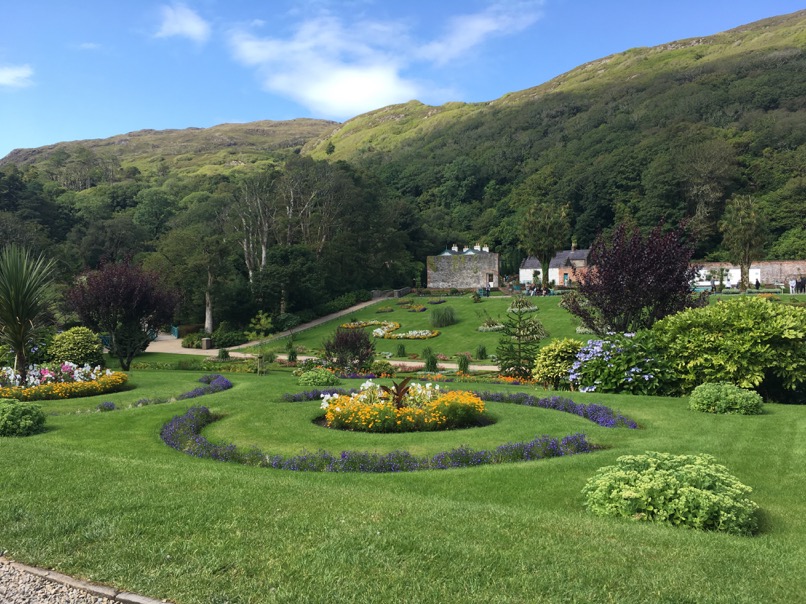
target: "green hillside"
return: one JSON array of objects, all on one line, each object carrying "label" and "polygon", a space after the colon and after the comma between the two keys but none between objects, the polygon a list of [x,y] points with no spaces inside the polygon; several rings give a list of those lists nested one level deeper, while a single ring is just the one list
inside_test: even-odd
[{"label": "green hillside", "polygon": [[806,252],[806,10],[709,36],[630,50],[588,63],[541,85],[483,103],[449,103],[435,108],[415,101],[362,114],[342,124],[312,119],[222,125],[204,129],[141,131],[99,140],[66,142],[37,149],[16,150],[0,161],[0,236],[60,260],[65,280],[104,261],[135,258],[160,272],[182,291],[181,320],[199,323],[204,305],[215,301],[217,317],[244,326],[259,309],[270,314],[304,312],[352,290],[408,286],[425,281],[425,258],[449,245],[484,242],[501,255],[501,274],[514,274],[524,255],[519,230],[525,214],[539,204],[541,215],[566,215],[569,225],[566,245],[588,246],[598,234],[623,221],[650,228],[660,224],[688,224],[699,259],[727,260],[719,227],[728,201],[735,196],[751,196],[767,224],[762,253],[766,258],[801,259]]}]

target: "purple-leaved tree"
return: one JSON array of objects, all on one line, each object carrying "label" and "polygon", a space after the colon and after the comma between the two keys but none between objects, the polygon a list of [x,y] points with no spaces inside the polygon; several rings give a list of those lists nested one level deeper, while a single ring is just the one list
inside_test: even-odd
[{"label": "purple-leaved tree", "polygon": [[638,227],[618,224],[609,237],[601,235],[592,244],[588,258],[589,269],[584,273],[578,273],[578,290],[564,298],[563,306],[580,318],[586,326],[601,334],[608,331],[627,332],[647,328],[664,317],[691,307],[705,305],[708,294],[693,295],[692,284],[699,267],[690,264],[694,248],[685,240],[683,228],[665,230],[659,225],[644,235]]},{"label": "purple-leaved tree", "polygon": [[78,278],[76,284],[67,292],[66,299],[83,323],[91,329],[109,334],[110,341],[109,354],[119,359],[122,370],[128,370],[135,355],[145,350],[152,337],[160,326],[170,322],[176,305],[177,298],[175,293],[161,286],[158,276],[128,262],[103,264],[98,270],[85,273]]}]

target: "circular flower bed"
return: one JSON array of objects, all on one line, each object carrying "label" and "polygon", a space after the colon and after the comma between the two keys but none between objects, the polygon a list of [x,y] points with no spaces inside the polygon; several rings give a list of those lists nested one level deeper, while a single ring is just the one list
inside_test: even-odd
[{"label": "circular flower bed", "polygon": [[399,323],[392,321],[386,321],[371,320],[367,321],[353,321],[339,326],[346,329],[358,329],[366,327],[377,327],[372,331],[374,337],[386,339],[426,339],[438,336],[441,333],[437,330],[413,330],[401,333],[392,333],[401,328]]},{"label": "circular flower bed", "polygon": [[381,386],[369,380],[363,384],[358,392],[350,395],[342,394],[322,395],[322,408],[325,412],[326,425],[332,428],[380,433],[445,430],[484,425],[491,422],[485,412],[484,402],[472,392],[460,391],[441,392],[438,385],[416,383],[409,385],[408,379],[390,388]]}]

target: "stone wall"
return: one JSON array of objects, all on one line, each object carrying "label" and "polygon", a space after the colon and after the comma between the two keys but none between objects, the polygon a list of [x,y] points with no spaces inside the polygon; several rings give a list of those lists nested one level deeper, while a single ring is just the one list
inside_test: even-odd
[{"label": "stone wall", "polygon": [[[759,261],[752,263],[751,268],[760,270],[760,281],[764,284],[786,284],[792,277],[806,276],[806,260],[783,260],[779,261]],[[719,268],[723,268],[733,271],[738,275],[739,267],[730,263],[716,262],[704,262],[700,263],[705,271]],[[733,278],[733,282],[736,283],[738,279]]]},{"label": "stone wall", "polygon": [[476,289],[488,286],[487,278],[491,275],[494,289],[499,286],[499,255],[495,253],[479,253],[470,255],[451,255],[429,256],[427,260],[427,287],[437,289]]}]

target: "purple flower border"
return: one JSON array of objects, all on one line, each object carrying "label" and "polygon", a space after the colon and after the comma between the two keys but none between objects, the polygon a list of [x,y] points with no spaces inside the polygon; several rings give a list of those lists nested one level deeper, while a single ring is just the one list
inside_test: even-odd
[{"label": "purple flower border", "polygon": [[323,450],[287,457],[280,455],[267,455],[256,449],[240,450],[233,444],[217,445],[206,440],[200,433],[203,428],[218,418],[205,407],[193,406],[183,415],[173,417],[161,430],[160,437],[170,447],[195,457],[295,471],[334,472],[360,472],[381,473],[444,469],[526,461],[592,452],[596,447],[587,441],[585,434],[577,433],[559,439],[544,435],[528,441],[503,444],[492,450],[476,450],[463,446],[431,456],[417,457],[406,451],[394,451],[388,454],[354,451],[343,451],[337,456]]}]

